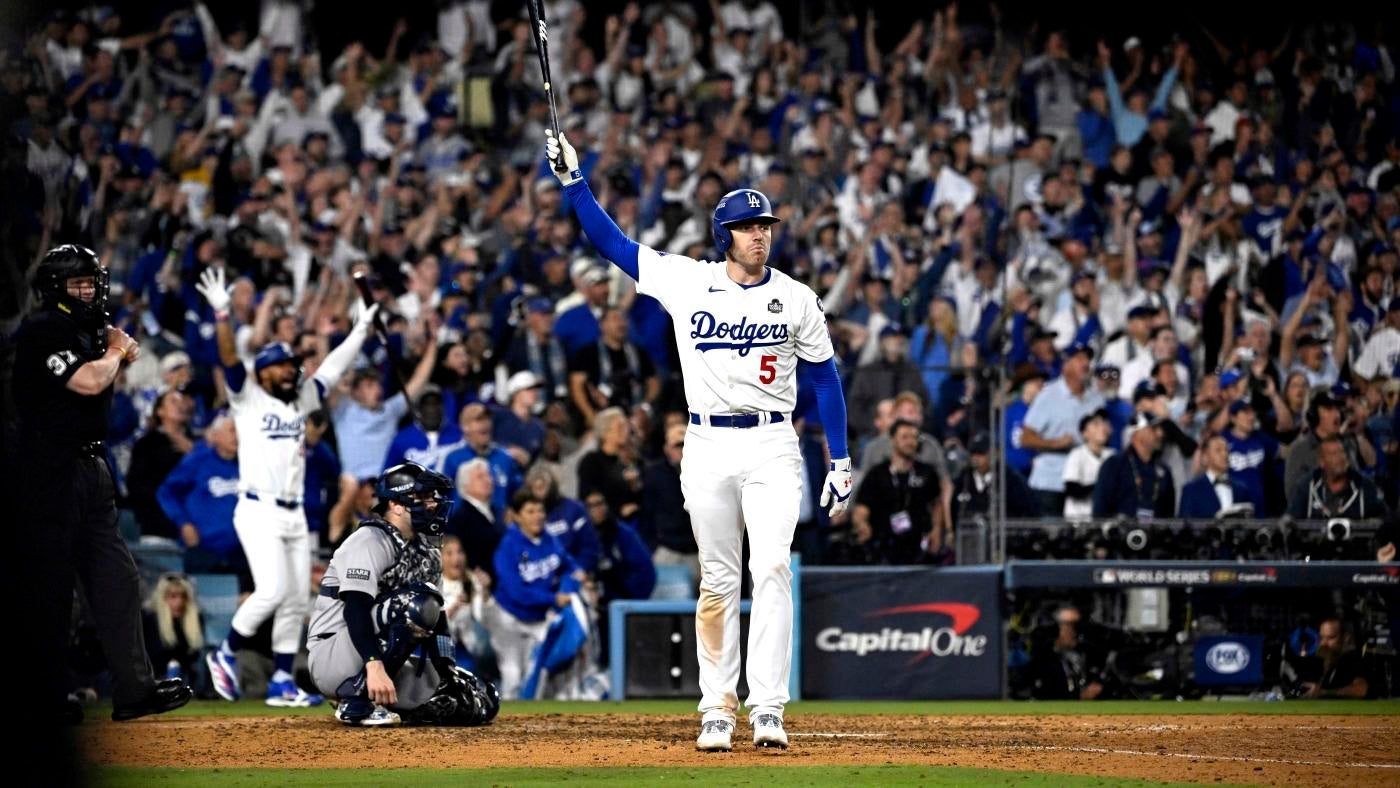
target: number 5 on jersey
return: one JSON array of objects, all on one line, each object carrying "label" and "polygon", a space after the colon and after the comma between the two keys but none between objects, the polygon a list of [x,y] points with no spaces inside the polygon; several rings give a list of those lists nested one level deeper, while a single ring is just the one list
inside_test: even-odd
[{"label": "number 5 on jersey", "polygon": [[764,384],[770,384],[774,382],[777,372],[775,364],[777,360],[777,355],[763,355],[760,359],[760,370],[759,381]]}]

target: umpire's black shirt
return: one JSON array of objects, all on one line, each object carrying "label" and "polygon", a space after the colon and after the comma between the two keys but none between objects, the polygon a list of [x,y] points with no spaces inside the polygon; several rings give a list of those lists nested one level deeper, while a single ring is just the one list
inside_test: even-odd
[{"label": "umpire's black shirt", "polygon": [[32,316],[24,322],[16,336],[17,353],[13,388],[20,424],[20,442],[26,451],[56,459],[75,456],[82,445],[105,439],[114,389],[111,385],[97,396],[84,396],[67,388],[68,381],[81,365],[100,358],[95,333],[80,327],[72,318],[59,312],[45,311]]}]

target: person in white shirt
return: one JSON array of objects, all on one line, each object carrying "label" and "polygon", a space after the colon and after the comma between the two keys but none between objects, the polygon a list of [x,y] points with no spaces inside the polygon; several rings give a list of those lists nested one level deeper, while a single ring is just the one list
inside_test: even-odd
[{"label": "person in white shirt", "polygon": [[765,0],[732,0],[720,7],[720,15],[727,29],[744,28],[754,31],[753,39],[750,45],[755,53],[762,53],[770,46],[780,43],[784,37],[782,19],[774,4]]},{"label": "person in white shirt", "polygon": [[1104,349],[1100,363],[1116,367],[1121,371],[1128,364],[1140,356],[1151,356],[1151,349],[1149,343],[1151,328],[1151,322],[1157,311],[1148,305],[1139,305],[1129,311],[1127,317],[1126,333],[1111,342]]},{"label": "person in white shirt", "polygon": [[1190,374],[1186,367],[1178,359],[1178,342],[1174,329],[1168,324],[1158,326],[1152,330],[1149,346],[1149,352],[1137,355],[1121,367],[1119,396],[1124,399],[1131,399],[1135,390],[1140,383],[1151,378],[1158,361],[1174,361],[1179,385],[1186,390],[1190,391]]},{"label": "person in white shirt", "polygon": [[1384,322],[1379,324],[1366,343],[1354,367],[1354,372],[1363,379],[1374,380],[1393,376],[1400,365],[1400,296],[1392,296],[1388,302]]},{"label": "person in white shirt", "polygon": [[1239,119],[1246,116],[1248,93],[1248,87],[1243,77],[1234,80],[1228,89],[1226,95],[1204,118],[1204,124],[1210,128],[1211,134],[1210,145],[1214,147],[1222,143],[1234,140]]},{"label": "person in white shirt", "polygon": [[1008,160],[1017,143],[1028,140],[1025,129],[1011,120],[1008,111],[1009,103],[1005,93],[1000,90],[992,90],[987,96],[988,119],[973,126],[970,133],[972,153],[974,160],[988,166],[996,166]]},{"label": "person in white shirt", "polygon": [[1056,312],[1049,325],[1049,329],[1056,334],[1055,346],[1058,351],[1063,351],[1075,340],[1079,330],[1098,310],[1098,300],[1096,276],[1093,272],[1086,269],[1075,274],[1071,280],[1069,291],[1070,298],[1068,303]]},{"label": "person in white shirt", "polygon": [[1103,462],[1115,453],[1107,444],[1111,430],[1107,412],[1100,409],[1081,418],[1079,428],[1083,443],[1070,451],[1065,461],[1064,478],[1066,495],[1063,513],[1066,518],[1077,519],[1087,519],[1092,517],[1093,505],[1093,488],[1097,482],[1100,468]]}]

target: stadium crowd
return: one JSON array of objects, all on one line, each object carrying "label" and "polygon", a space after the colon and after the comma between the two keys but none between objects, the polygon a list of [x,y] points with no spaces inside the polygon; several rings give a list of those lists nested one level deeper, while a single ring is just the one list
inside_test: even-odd
[{"label": "stadium crowd", "polygon": [[[1393,55],[1376,28],[1337,23],[1281,30],[1277,40],[1220,40],[1204,27],[1109,41],[948,4],[898,32],[857,8],[784,17],[770,0],[626,3],[597,20],[576,0],[546,1],[560,121],[599,200],[627,235],[662,251],[713,258],[709,216],[722,193],[757,187],[777,206],[772,264],[811,284],[822,298],[844,377],[859,480],[851,516],[832,523],[816,503],[827,460],[815,403],[804,389],[795,418],[808,464],[796,547],[808,563],[951,563],[958,524],[997,512],[995,459],[1004,445],[1008,514],[1029,517],[1208,518],[1247,504],[1256,516],[1379,518],[1397,505],[1400,366],[1400,101]],[[306,513],[322,549],[337,546],[372,506],[374,477],[407,459],[442,471],[457,484],[451,564],[454,620],[518,586],[492,557],[516,521],[519,490],[544,502],[544,526],[607,599],[647,595],[653,564],[698,565],[678,479],[687,418],[669,315],[587,246],[541,154],[550,115],[520,4],[441,0],[433,28],[400,23],[383,39],[323,50],[298,0],[264,0],[257,18],[218,18],[199,1],[145,25],[112,5],[55,13],[0,55],[6,233],[23,259],[3,273],[19,295],[28,267],[54,243],[92,246],[113,274],[114,320],[147,350],[119,379],[109,447],[122,498],[143,537],[181,544],[188,572],[238,572],[236,430],[226,415],[212,310],[193,287],[208,266],[228,270],[241,356],[280,341],[302,356],[308,376],[351,327],[358,297],[350,277],[364,272],[389,317],[387,342],[372,336],[354,370],[307,427]],[[506,598],[519,618],[544,613]],[[1004,434],[993,434],[993,410],[1004,409]]]}]

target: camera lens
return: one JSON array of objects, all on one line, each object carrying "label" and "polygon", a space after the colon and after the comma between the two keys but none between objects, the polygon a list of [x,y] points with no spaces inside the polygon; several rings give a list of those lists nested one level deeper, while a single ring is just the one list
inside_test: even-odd
[{"label": "camera lens", "polygon": [[1140,528],[1135,528],[1127,532],[1125,539],[1125,543],[1130,550],[1135,551],[1141,551],[1145,549],[1149,541],[1148,533],[1144,530]]}]

